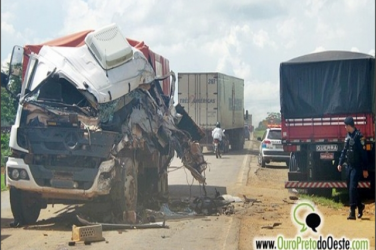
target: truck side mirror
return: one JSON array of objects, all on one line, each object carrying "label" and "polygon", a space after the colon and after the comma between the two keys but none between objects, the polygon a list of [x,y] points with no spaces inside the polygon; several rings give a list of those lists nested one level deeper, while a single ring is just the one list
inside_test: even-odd
[{"label": "truck side mirror", "polygon": [[8,75],[1,73],[1,86],[5,88],[7,91],[12,97],[17,99],[17,97],[21,90],[22,79],[22,75],[23,69],[22,71],[23,61],[23,53],[24,51],[22,47],[18,46],[14,46],[9,66],[9,70]]},{"label": "truck side mirror", "polygon": [[245,119],[246,120],[248,120],[248,110],[246,110]]}]

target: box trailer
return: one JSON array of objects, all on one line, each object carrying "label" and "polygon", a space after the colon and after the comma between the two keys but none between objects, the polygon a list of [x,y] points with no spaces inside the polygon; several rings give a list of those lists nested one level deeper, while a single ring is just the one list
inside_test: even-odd
[{"label": "box trailer", "polygon": [[243,149],[244,143],[244,80],[239,78],[216,72],[208,73],[178,73],[178,102],[185,110],[198,126],[204,130],[206,135],[200,142],[201,146],[211,149],[212,145],[212,139],[211,132],[214,128],[217,122],[220,122],[222,129],[225,129],[225,144],[227,149],[230,144],[232,149],[237,150]]}]

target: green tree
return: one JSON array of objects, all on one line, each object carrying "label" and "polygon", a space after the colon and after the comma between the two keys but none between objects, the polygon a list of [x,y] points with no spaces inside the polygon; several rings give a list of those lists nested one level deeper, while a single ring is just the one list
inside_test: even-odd
[{"label": "green tree", "polygon": [[278,112],[267,112],[267,116],[264,120],[260,121],[258,126],[257,130],[264,130],[266,129],[268,125],[277,125],[281,124],[281,114]]},{"label": "green tree", "polygon": [[[10,94],[5,88],[1,87],[1,122],[2,126],[6,125],[7,126],[14,123],[15,118],[18,104],[18,100],[12,96]],[[20,73],[17,75],[12,75],[10,78],[9,82],[8,87],[11,92],[16,94],[20,93],[21,89],[22,79],[21,80],[21,75]],[[12,71],[15,71],[22,72],[22,65],[20,64],[16,64],[18,65],[14,65],[14,67]],[[8,74],[9,70],[9,63],[8,63],[6,68],[2,71],[6,74]]]},{"label": "green tree", "polygon": [[[14,123],[18,104],[18,100],[10,95],[10,94],[5,88],[1,87],[1,128],[10,126]],[[7,132],[1,132],[1,166],[5,166],[5,157],[10,154],[9,143],[10,134]],[[11,76],[9,84],[9,90],[13,93],[19,93],[21,89],[22,79],[20,74],[17,76]],[[16,65],[18,72],[22,72],[21,64]],[[9,67],[9,62],[8,65],[8,70],[6,69],[4,73],[8,75]]]},{"label": "green tree", "polygon": [[269,124],[280,124],[281,122],[281,114],[278,112],[268,112],[267,115],[266,119],[265,119],[268,125]]}]

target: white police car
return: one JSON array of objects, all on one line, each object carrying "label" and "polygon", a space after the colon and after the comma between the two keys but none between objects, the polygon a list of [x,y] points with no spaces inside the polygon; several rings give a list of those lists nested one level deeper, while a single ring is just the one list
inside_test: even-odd
[{"label": "white police car", "polygon": [[283,150],[283,146],[281,142],[282,137],[281,134],[281,127],[277,125],[269,126],[266,130],[262,138],[258,137],[257,140],[261,141],[259,149],[258,162],[261,167],[265,167],[265,163],[276,162],[285,162],[288,167],[289,162],[290,153]]}]

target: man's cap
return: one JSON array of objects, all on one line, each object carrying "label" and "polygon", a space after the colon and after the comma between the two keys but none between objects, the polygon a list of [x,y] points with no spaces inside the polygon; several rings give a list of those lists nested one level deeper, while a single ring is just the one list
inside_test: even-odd
[{"label": "man's cap", "polygon": [[346,117],[344,121],[345,126],[346,125],[349,125],[353,127],[354,127],[354,122],[353,118],[349,116],[350,117]]}]

